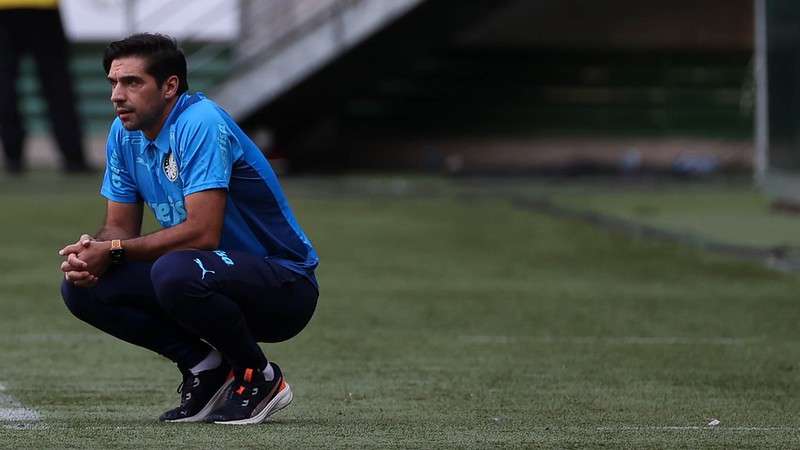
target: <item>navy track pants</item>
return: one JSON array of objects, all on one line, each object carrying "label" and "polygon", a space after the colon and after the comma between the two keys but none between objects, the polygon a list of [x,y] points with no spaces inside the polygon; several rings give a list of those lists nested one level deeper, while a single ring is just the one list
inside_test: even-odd
[{"label": "navy track pants", "polygon": [[308,324],[315,310],[318,296],[317,280],[293,272],[267,259],[241,252],[182,250],[165,254],[153,263],[129,262],[117,267],[111,267],[93,288],[79,288],[66,281],[62,285],[62,295],[68,308],[76,317],[105,332],[125,341],[154,351],[177,363],[184,371],[199,363],[209,352],[211,343],[234,367],[263,368],[268,361],[256,342],[280,342],[295,336]]}]

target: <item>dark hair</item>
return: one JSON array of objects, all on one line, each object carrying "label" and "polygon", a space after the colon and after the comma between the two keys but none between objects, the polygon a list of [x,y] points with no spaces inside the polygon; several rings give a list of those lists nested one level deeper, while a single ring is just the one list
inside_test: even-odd
[{"label": "dark hair", "polygon": [[106,74],[108,74],[112,61],[121,58],[134,56],[144,58],[146,62],[146,72],[154,78],[161,87],[168,77],[175,75],[179,78],[178,95],[188,91],[187,65],[185,56],[174,38],[162,34],[142,33],[129,36],[122,40],[111,42],[105,50],[103,58],[103,66]]}]

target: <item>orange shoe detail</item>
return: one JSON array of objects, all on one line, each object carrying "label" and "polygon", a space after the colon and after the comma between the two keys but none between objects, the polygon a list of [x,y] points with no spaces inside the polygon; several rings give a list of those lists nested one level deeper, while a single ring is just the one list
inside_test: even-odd
[{"label": "orange shoe detail", "polygon": [[244,376],[244,380],[247,382],[252,382],[253,369],[249,368],[248,367],[245,371]]},{"label": "orange shoe detail", "polygon": [[285,389],[286,387],[285,379],[281,378],[280,386],[279,388],[279,392]]},{"label": "orange shoe detail", "polygon": [[245,389],[246,388],[242,385],[240,385],[238,389],[235,391],[238,395],[242,395],[244,393]]}]

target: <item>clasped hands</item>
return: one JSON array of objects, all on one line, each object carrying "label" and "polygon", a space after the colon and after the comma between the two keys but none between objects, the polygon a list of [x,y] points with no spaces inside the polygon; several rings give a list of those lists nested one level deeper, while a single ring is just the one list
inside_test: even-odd
[{"label": "clasped hands", "polygon": [[61,264],[60,268],[65,274],[65,279],[78,287],[91,287],[96,285],[100,278],[106,271],[110,263],[110,241],[99,241],[87,234],[83,234],[76,243],[65,246],[59,251],[59,255],[63,256],[64,260]]}]

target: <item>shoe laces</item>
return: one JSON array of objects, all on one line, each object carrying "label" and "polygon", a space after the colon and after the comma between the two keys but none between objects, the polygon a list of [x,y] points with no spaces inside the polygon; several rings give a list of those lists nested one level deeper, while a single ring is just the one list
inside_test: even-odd
[{"label": "shoe laces", "polygon": [[[187,374],[178,386],[176,390],[177,393],[181,394],[181,405],[183,405],[191,399],[191,389],[196,387],[200,385],[200,381],[199,377],[193,374]],[[191,379],[191,387],[188,387],[188,384]],[[184,386],[187,386],[187,389],[184,393]]]}]

